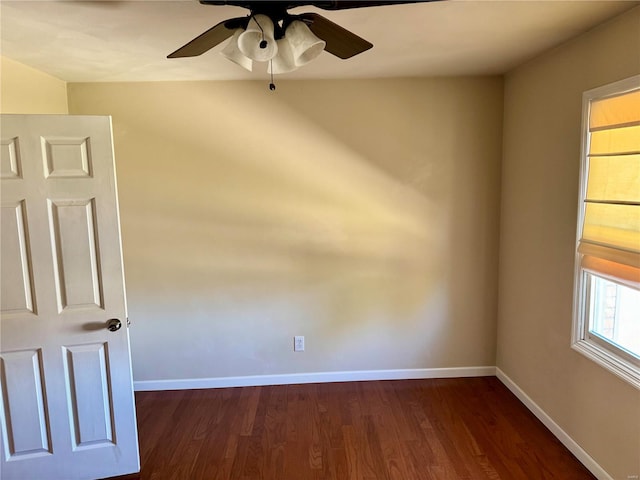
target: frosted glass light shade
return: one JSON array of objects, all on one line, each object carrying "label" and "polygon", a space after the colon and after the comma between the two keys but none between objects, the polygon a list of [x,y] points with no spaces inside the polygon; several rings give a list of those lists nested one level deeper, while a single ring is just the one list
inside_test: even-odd
[{"label": "frosted glass light shade", "polygon": [[[237,43],[239,49],[243,55],[253,60],[262,62],[270,60],[277,54],[278,48],[274,35],[274,25],[270,18],[265,15],[259,14],[253,16],[249,22],[245,31],[239,35]],[[266,48],[260,48],[260,44],[263,40],[266,41]]]},{"label": "frosted glass light shade", "polygon": [[242,54],[238,47],[238,39],[244,30],[240,29],[236,29],[231,39],[220,53],[222,55],[228,59],[244,68],[249,71],[252,71],[252,65],[253,63],[251,59]]},{"label": "frosted glass light shade", "polygon": [[314,35],[304,22],[295,20],[286,28],[285,37],[289,42],[292,50],[294,61],[297,66],[301,66],[306,64],[317,57],[325,48],[326,42],[320,39]]},{"label": "frosted glass light shade", "polygon": [[298,68],[295,63],[290,43],[285,37],[277,41],[278,49],[278,53],[271,61],[268,68],[268,73],[281,74],[293,71]]}]

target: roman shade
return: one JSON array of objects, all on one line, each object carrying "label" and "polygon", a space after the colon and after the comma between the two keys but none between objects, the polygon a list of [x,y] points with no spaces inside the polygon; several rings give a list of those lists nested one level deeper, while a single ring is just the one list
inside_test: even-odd
[{"label": "roman shade", "polygon": [[593,272],[628,282],[640,287],[640,88],[624,94],[592,101],[590,105],[586,181],[582,229],[578,250],[583,256],[581,262],[582,267]]}]

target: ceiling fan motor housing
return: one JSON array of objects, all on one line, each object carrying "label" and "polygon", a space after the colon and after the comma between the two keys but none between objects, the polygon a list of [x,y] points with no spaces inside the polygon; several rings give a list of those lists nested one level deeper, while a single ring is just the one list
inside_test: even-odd
[{"label": "ceiling fan motor housing", "polygon": [[[314,12],[292,15],[288,13],[288,9],[305,6],[312,6],[326,10],[338,10],[389,5],[427,2],[440,0],[308,0],[293,1],[240,0],[199,0],[201,4],[215,6],[236,6],[250,10],[250,15],[226,20],[219,23],[170,54],[167,58],[193,57],[204,53],[233,36],[238,28],[245,30],[257,15],[265,15],[273,25],[273,31],[270,39],[262,37],[257,45],[259,50],[270,50],[270,43],[275,43],[283,38],[288,27],[295,21],[303,22],[320,41],[325,42],[324,51],[342,59],[348,59],[373,47],[373,44],[322,16]],[[298,61],[298,66],[302,63]]]}]

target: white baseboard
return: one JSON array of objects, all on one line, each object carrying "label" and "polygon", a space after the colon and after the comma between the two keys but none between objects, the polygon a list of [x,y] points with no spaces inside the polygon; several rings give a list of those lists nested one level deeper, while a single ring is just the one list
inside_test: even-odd
[{"label": "white baseboard", "polygon": [[575,441],[537,404],[512,380],[501,370],[496,367],[496,376],[552,433],[593,475],[600,480],[613,480],[613,478]]},{"label": "white baseboard", "polygon": [[362,381],[442,378],[492,376],[496,375],[496,369],[492,366],[474,367],[386,370],[308,373],[293,374],[206,378],[165,380],[134,381],[134,391],[172,390],[216,388],[254,386],[337,382]]}]

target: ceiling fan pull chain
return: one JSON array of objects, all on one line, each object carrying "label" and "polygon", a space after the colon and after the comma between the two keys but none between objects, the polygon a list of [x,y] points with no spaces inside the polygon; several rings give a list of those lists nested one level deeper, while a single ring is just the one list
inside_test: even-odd
[{"label": "ceiling fan pull chain", "polygon": [[252,12],[251,17],[254,21],[260,30],[262,34],[262,39],[260,43],[259,42],[259,47],[262,49],[266,49],[268,44],[268,43],[265,39],[264,31],[262,27],[258,21],[255,15],[254,16]]},{"label": "ceiling fan pull chain", "polygon": [[273,60],[269,60],[270,64],[270,69],[269,67],[270,73],[270,79],[271,81],[269,85],[269,89],[273,92],[276,88],[276,86],[274,82],[273,73]]}]

